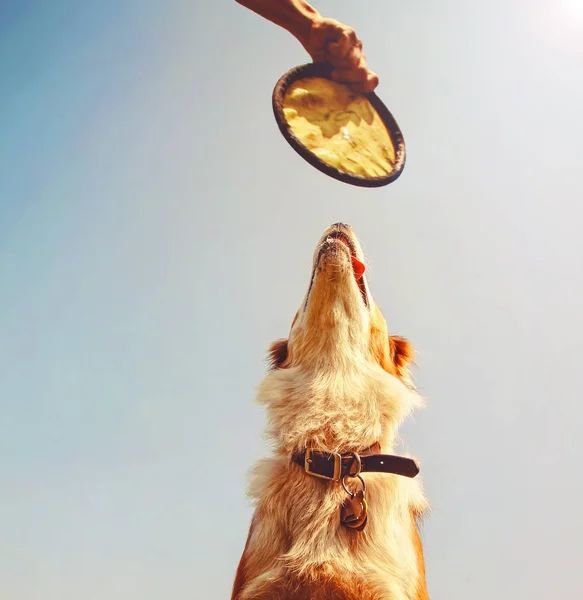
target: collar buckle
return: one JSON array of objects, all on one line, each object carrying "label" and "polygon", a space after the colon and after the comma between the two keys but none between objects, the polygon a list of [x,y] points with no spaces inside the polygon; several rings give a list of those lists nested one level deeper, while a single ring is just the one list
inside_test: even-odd
[{"label": "collar buckle", "polygon": [[[342,456],[338,453],[322,453],[309,447],[305,452],[305,457],[304,468],[306,473],[312,476],[330,481],[341,481],[342,461]],[[333,469],[331,473],[330,472],[324,473],[312,470],[312,467],[314,463],[314,455],[315,451],[327,457],[326,462],[329,462],[331,457],[333,460]],[[321,466],[322,460],[318,460],[319,466]]]}]

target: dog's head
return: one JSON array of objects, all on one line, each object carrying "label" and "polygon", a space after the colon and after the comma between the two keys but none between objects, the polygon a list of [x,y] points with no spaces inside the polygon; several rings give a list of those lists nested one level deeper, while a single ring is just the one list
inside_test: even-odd
[{"label": "dog's head", "polygon": [[310,282],[305,296],[292,324],[289,338],[275,342],[270,349],[270,360],[273,368],[328,366],[342,368],[352,368],[360,362],[375,363],[387,372],[408,382],[408,367],[413,359],[413,349],[407,340],[396,336],[389,336],[386,323],[372,296],[366,280],[363,252],[356,236],[348,225],[337,223],[326,230],[315,249]]}]

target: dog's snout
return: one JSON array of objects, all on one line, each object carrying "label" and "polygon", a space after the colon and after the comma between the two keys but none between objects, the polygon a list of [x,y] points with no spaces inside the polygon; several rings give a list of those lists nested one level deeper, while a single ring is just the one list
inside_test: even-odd
[{"label": "dog's snout", "polygon": [[343,230],[350,229],[350,226],[344,223],[340,222],[339,222],[332,225],[332,228],[339,230]]}]

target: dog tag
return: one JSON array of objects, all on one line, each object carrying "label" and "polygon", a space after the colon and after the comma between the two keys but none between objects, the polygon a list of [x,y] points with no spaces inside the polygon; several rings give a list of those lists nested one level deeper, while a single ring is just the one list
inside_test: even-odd
[{"label": "dog tag", "polygon": [[359,531],[363,530],[367,521],[367,503],[362,489],[352,497],[348,498],[341,507],[341,523],[347,527]]}]

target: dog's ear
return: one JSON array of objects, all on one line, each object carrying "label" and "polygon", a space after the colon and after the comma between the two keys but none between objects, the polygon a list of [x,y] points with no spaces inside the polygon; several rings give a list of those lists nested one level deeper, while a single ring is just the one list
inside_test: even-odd
[{"label": "dog's ear", "polygon": [[389,342],[391,353],[391,357],[399,375],[404,375],[407,371],[410,365],[414,362],[415,356],[415,352],[411,343],[406,339],[399,336],[389,336]]},{"label": "dog's ear", "polygon": [[288,355],[288,339],[280,339],[275,342],[270,346],[269,351],[269,361],[271,369],[283,368],[287,359]]}]

